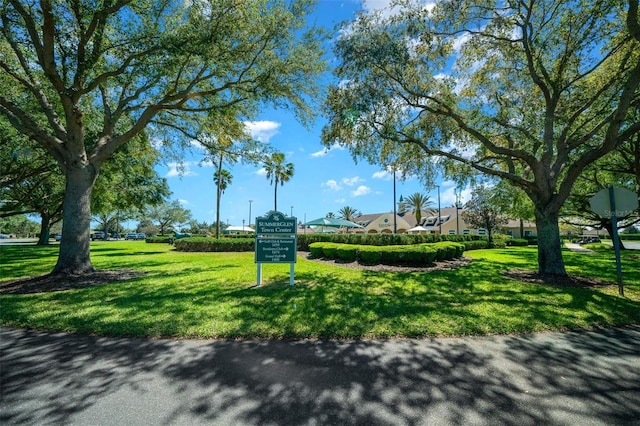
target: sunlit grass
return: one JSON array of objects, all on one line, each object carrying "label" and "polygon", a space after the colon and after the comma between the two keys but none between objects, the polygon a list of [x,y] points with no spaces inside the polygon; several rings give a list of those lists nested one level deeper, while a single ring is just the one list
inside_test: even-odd
[{"label": "sunlit grass", "polygon": [[[300,338],[360,338],[486,334],[582,328],[640,322],[640,252],[623,253],[625,297],[617,295],[614,253],[564,253],[567,270],[572,274],[597,277],[611,282],[612,286],[596,289],[557,288],[517,282],[501,275],[507,269],[536,269],[536,248],[515,248],[467,252],[475,260],[468,266],[457,270],[422,273],[389,273],[353,270],[299,259],[295,269],[295,287],[289,287],[289,264],[263,265],[263,286],[257,287],[253,253],[180,253],[165,245],[140,242],[97,242],[92,245],[92,261],[98,269],[126,268],[144,272],[144,276],[129,281],[79,290],[23,295],[0,295],[0,322],[4,325],[111,335],[144,336]],[[46,273],[54,266],[57,255],[56,247],[0,246],[0,276],[3,280]]]}]

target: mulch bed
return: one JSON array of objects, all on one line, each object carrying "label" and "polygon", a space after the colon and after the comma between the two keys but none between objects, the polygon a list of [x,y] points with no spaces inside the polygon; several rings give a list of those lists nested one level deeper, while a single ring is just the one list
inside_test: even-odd
[{"label": "mulch bed", "polygon": [[80,275],[64,276],[48,274],[40,276],[17,279],[0,283],[0,294],[21,294],[51,292],[79,289],[108,284],[115,284],[127,281],[145,275],[144,273],[125,269],[123,270],[101,270]]}]

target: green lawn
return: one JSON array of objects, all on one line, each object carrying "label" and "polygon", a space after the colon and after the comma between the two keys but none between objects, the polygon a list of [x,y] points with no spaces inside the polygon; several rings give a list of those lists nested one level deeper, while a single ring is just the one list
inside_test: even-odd
[{"label": "green lawn", "polygon": [[[146,272],[145,276],[125,282],[78,290],[37,294],[0,296],[0,323],[9,326],[126,336],[235,337],[284,338],[294,337],[345,338],[369,338],[407,336],[434,336],[503,333],[580,328],[640,323],[640,252],[624,253],[625,297],[618,296],[616,286],[592,290],[548,287],[522,283],[503,277],[501,271],[514,268],[536,269],[536,249],[527,247],[466,252],[474,260],[469,266],[453,271],[421,273],[388,273],[352,270],[299,259],[296,265],[295,287],[289,287],[289,264],[264,265],[264,286],[255,288],[256,270],[252,253],[185,253],[173,251],[168,245],[139,242],[94,242],[92,246],[92,261],[98,269],[128,268]],[[56,262],[57,247],[0,246],[0,280],[47,273]],[[597,277],[616,283],[614,252],[588,254],[564,252],[569,273]]]}]

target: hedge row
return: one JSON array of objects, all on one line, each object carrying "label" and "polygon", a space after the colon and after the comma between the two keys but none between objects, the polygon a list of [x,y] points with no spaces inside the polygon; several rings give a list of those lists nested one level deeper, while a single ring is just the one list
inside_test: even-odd
[{"label": "hedge row", "polygon": [[512,238],[514,239],[510,239],[506,240],[506,245],[509,246],[525,246],[529,245],[529,240],[525,239],[524,239]]},{"label": "hedge row", "polygon": [[146,243],[169,243],[169,238],[171,238],[167,235],[168,236],[161,236],[147,237],[145,240]]},{"label": "hedge row", "polygon": [[486,241],[486,237],[474,235],[456,235],[424,234],[348,234],[310,234],[298,233],[298,250],[305,251],[309,251],[309,246],[316,242],[328,242],[348,244],[380,246],[399,245],[410,245],[428,243],[434,243],[444,241],[459,242],[463,243],[473,241]]},{"label": "hedge row", "polygon": [[392,265],[427,266],[437,261],[451,260],[462,256],[466,246],[462,243],[448,242],[428,243],[405,245],[390,245],[384,246],[360,245],[326,242],[316,242],[309,246],[312,257],[346,261],[351,262],[355,261],[367,265],[383,264]]},{"label": "hedge row", "polygon": [[205,237],[191,237],[175,240],[175,247],[177,251],[194,252],[239,252],[254,251],[255,243],[255,238],[222,238],[218,239]]},{"label": "hedge row", "polygon": [[[199,252],[197,251],[208,252],[223,252],[228,251],[232,252],[251,251],[255,251],[255,238],[251,237],[239,238],[229,238],[225,237],[218,239],[206,237],[192,237],[175,240],[175,244],[176,250],[180,251]],[[488,244],[486,239],[477,239],[475,240],[468,240],[462,241],[465,250],[486,249]],[[305,251],[310,251],[309,246],[298,236],[298,250]],[[168,239],[164,241],[149,241],[160,237],[147,238],[147,242],[168,242]],[[415,245],[417,244],[407,244],[407,246]],[[338,244],[346,244],[344,243],[334,242]],[[365,246],[369,244],[357,244]],[[371,245],[377,248],[378,245]],[[421,243],[425,245],[431,243]],[[387,246],[393,246],[392,243]]]}]

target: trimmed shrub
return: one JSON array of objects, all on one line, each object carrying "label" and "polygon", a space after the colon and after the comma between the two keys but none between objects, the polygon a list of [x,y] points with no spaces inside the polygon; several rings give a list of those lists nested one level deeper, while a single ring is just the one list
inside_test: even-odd
[{"label": "trimmed shrub", "polygon": [[380,263],[382,249],[378,246],[359,246],[358,248],[357,255],[359,262],[365,265],[374,265]]},{"label": "trimmed shrub", "polygon": [[486,241],[486,236],[468,235],[450,235],[428,234],[357,234],[353,233],[339,234],[310,234],[298,233],[297,237],[298,241],[298,250],[305,251],[309,251],[309,245],[318,242],[328,242],[357,245],[370,245],[377,246],[400,245],[410,245],[448,241],[465,243],[475,241]]},{"label": "trimmed shrub", "polygon": [[348,262],[352,262],[356,260],[357,256],[357,250],[358,246],[354,245],[346,244],[340,244],[336,249],[335,255],[337,259]]},{"label": "trimmed shrub", "polygon": [[336,257],[336,252],[338,245],[339,244],[333,243],[323,243],[322,246],[323,252],[323,256],[326,258],[331,259],[335,259]]},{"label": "trimmed shrub", "polygon": [[465,251],[475,250],[482,249],[486,249],[488,246],[488,241],[484,240],[476,240],[474,241],[464,241],[463,243],[465,247]]},{"label": "trimmed shrub", "polygon": [[506,245],[509,246],[527,246],[528,244],[528,240],[526,239],[522,239],[514,238],[512,239],[506,240]]},{"label": "trimmed shrub", "polygon": [[324,256],[323,247],[324,243],[317,242],[310,245],[309,246],[309,251],[310,251],[313,258],[321,258]]},{"label": "trimmed shrub", "polygon": [[146,243],[169,243],[169,240],[170,236],[156,236],[154,237],[147,237],[145,240]]},{"label": "trimmed shrub", "polygon": [[600,252],[613,250],[613,246],[611,246],[606,244],[598,243],[590,243],[582,245],[582,247],[587,249]]},{"label": "trimmed shrub", "polygon": [[180,239],[175,241],[175,247],[177,251],[194,252],[240,252],[255,251],[255,242],[254,238],[234,239],[221,238],[219,239],[204,237],[192,237]]}]

